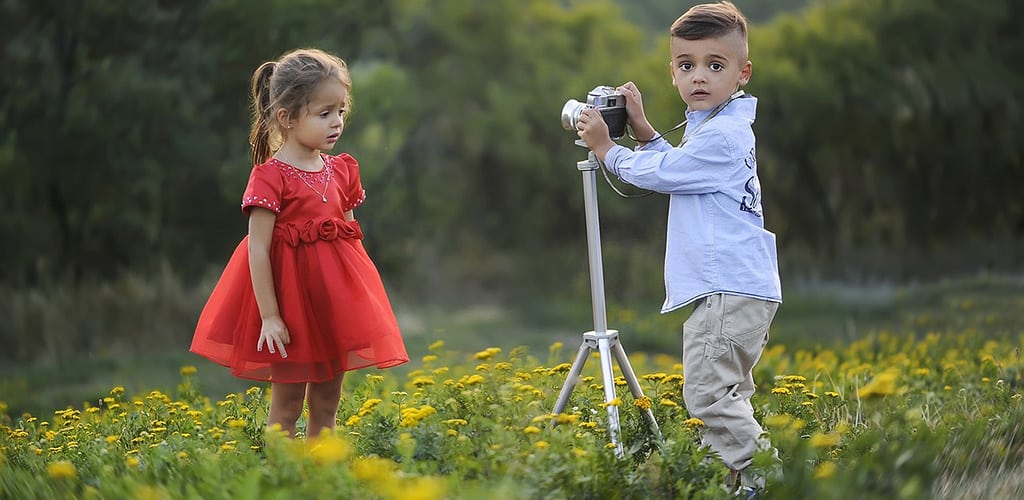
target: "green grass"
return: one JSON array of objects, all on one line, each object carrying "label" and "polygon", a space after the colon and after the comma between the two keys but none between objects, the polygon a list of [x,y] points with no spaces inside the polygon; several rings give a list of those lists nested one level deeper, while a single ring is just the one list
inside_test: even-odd
[{"label": "green grass", "polygon": [[[988,333],[1015,335],[1024,330],[1024,279],[1010,276],[983,276],[904,287],[882,286],[790,286],[772,328],[772,342],[793,348],[814,345],[831,346],[850,342],[874,332],[916,333],[983,330]],[[249,387],[251,382],[235,379],[224,369],[186,351],[191,337],[184,335],[157,351],[114,354],[94,354],[62,361],[10,366],[0,370],[0,393],[14,414],[74,406],[103,397],[113,386],[124,386],[129,393],[152,389],[170,391],[177,383],[181,366],[194,365],[203,373],[203,391],[214,399]],[[427,353],[427,345],[441,338],[453,349],[471,353],[493,345],[507,349],[523,345],[532,353],[544,353],[553,342],[563,342],[565,361],[569,363],[585,332],[594,328],[589,295],[572,300],[546,300],[540,297],[516,305],[424,306],[398,301],[395,305],[411,359],[415,360]],[[680,355],[680,327],[688,312],[688,308],[665,315],[657,314],[661,299],[635,304],[622,304],[609,297],[608,328],[619,330],[621,342],[628,353],[662,353]],[[390,371],[401,377],[410,368],[401,367]],[[182,331],[189,331],[190,325],[183,325]]]}]

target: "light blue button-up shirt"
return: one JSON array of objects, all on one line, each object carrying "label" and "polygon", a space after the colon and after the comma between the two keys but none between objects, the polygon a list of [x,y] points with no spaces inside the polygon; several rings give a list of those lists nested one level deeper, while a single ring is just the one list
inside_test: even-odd
[{"label": "light blue button-up shirt", "polygon": [[606,166],[623,181],[638,187],[670,195],[665,264],[666,299],[661,312],[669,312],[710,294],[723,293],[746,296],[776,302],[782,301],[775,235],[764,228],[760,185],[756,170],[755,139],[752,129],[756,108],[756,98],[746,95],[732,101],[710,119],[711,110],[687,112],[687,126],[682,146],[674,147],[661,137],[634,150],[619,145],[610,149],[605,158]]}]

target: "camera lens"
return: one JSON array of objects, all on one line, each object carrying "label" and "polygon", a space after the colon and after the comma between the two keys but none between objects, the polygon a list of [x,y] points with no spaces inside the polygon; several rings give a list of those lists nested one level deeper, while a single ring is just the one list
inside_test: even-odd
[{"label": "camera lens", "polygon": [[586,108],[586,104],[580,102],[575,99],[569,99],[564,105],[561,112],[561,120],[564,130],[576,131],[578,119],[582,111]]}]

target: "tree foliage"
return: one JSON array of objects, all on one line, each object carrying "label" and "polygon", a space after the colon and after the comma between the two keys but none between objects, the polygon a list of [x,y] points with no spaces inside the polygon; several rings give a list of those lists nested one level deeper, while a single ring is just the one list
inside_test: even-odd
[{"label": "tree foliage", "polygon": [[[409,290],[473,294],[504,290],[586,291],[586,272],[582,198],[575,163],[586,154],[560,126],[558,113],[567,98],[582,99],[593,86],[635,80],[643,91],[652,121],[663,131],[682,118],[682,104],[668,82],[667,27],[686,5],[659,14],[659,29],[632,25],[629,9],[644,2],[544,1],[300,0],[190,0],[179,2],[8,0],[0,4],[4,77],[0,84],[0,235],[0,280],[27,286],[55,279],[105,279],[123,271],[150,272],[168,263],[185,277],[200,277],[221,265],[246,228],[237,203],[249,170],[247,146],[249,75],[258,64],[299,46],[318,46],[346,58],[353,73],[355,106],[340,147],[358,157],[370,199],[357,215],[367,227],[368,243],[386,278]],[[861,270],[872,264],[863,255],[882,255],[898,269],[936,250],[1017,240],[1024,223],[1024,207],[1012,191],[1021,174],[1021,58],[1024,42],[1012,22],[1023,13],[1016,1],[834,0],[779,16],[758,12],[750,41],[755,72],[749,90],[761,99],[757,129],[769,228],[778,232],[787,276]],[[600,187],[607,273],[622,294],[659,294],[665,203],[661,195],[625,201]]]},{"label": "tree foliage", "polygon": [[904,1],[839,1],[815,7],[798,16],[789,16],[754,32],[755,77],[750,86],[762,99],[758,130],[774,193],[769,203],[781,220],[784,245],[817,255],[818,262],[843,262],[857,251],[870,250],[911,268],[915,258],[934,265],[928,254],[948,248],[1018,239],[1024,223],[1024,207],[1013,192],[1021,174],[1022,144],[1014,138],[1022,126],[1021,67],[1024,38],[1013,24],[1023,7],[1015,1],[970,2]]}]

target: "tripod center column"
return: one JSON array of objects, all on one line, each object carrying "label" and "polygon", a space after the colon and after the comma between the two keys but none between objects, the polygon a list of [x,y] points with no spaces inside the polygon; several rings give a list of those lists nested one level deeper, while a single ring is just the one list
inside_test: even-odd
[{"label": "tripod center column", "polygon": [[587,160],[577,162],[577,168],[582,172],[587,235],[592,303],[595,333],[602,335],[607,332],[607,323],[602,260],[600,230],[597,194],[596,172],[600,165],[594,153],[589,151]]}]

